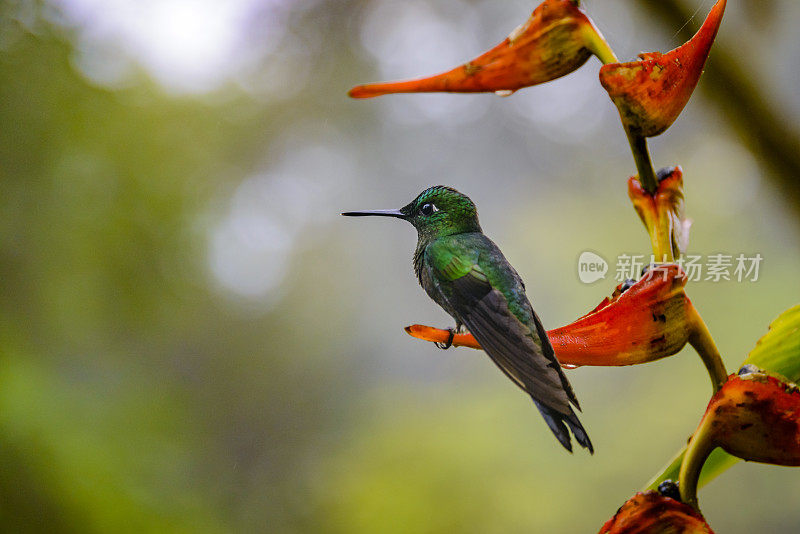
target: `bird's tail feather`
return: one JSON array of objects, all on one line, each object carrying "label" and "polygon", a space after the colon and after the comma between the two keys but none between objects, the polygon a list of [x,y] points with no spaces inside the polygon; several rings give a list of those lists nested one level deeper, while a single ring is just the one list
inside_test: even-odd
[{"label": "bird's tail feather", "polygon": [[572,452],[572,446],[570,434],[567,427],[571,430],[576,439],[579,444],[593,454],[593,446],[585,430],[574,412],[570,407],[570,414],[565,414],[555,410],[533,399],[536,405],[548,426],[561,444],[570,452]]}]

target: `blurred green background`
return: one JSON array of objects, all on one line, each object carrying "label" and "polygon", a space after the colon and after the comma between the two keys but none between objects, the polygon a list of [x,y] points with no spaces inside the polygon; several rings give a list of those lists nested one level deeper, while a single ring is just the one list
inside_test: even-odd
[{"label": "blurred green background", "polygon": [[[635,171],[615,109],[597,81],[597,59],[563,79],[501,99],[493,95],[410,95],[352,102],[345,93],[354,83],[434,73],[462,62],[493,45],[528,16],[534,3],[448,0],[146,0],[0,1],[0,530],[4,532],[594,532],[686,442],[708,401],[709,383],[702,364],[690,348],[667,360],[630,368],[583,368],[569,372],[597,453],[565,454],[528,400],[479,352],[463,349],[443,351],[408,337],[401,328],[414,322],[446,326],[452,321],[417,288],[410,264],[415,232],[397,221],[343,219],[339,211],[402,206],[429,184],[451,184],[476,200],[483,225],[527,282],[529,297],[548,328],[564,325],[595,306],[617,282],[579,283],[575,263],[582,250],[593,250],[611,261],[620,253],[649,253],[649,241],[626,196],[626,178]],[[691,283],[687,291],[714,335],[730,370],[735,368],[778,313],[799,301],[798,205],[791,159],[758,134],[758,125],[796,148],[798,70],[800,5],[790,0],[731,2],[699,91],[670,131],[650,143],[656,166],[683,165],[693,254],[763,255],[758,282]],[[786,468],[741,463],[701,491],[701,506],[717,532],[797,532],[800,528],[800,472]],[[584,4],[621,58],[678,45],[699,25],[712,2],[665,2],[593,0]],[[715,58],[731,57],[750,87],[725,86],[714,73]],[[744,97],[773,110],[771,117],[743,103]],[[663,8],[687,24],[681,32]]]}]

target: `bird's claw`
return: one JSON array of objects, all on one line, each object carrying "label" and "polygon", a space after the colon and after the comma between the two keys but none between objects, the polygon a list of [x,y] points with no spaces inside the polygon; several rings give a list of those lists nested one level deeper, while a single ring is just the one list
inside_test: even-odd
[{"label": "bird's claw", "polygon": [[439,342],[433,342],[437,347],[443,350],[447,350],[452,346],[455,334],[455,328],[447,328],[449,334],[447,342],[443,343]]}]

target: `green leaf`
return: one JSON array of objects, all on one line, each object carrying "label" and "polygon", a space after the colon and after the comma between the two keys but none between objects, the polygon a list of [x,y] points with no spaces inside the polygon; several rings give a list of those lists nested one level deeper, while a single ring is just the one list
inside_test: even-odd
[{"label": "green leaf", "polygon": [[800,381],[800,305],[796,305],[783,313],[771,323],[769,332],[761,338],[743,364],[751,364],[771,372],[780,374],[792,382]]},{"label": "green leaf", "polygon": [[[800,304],[784,312],[770,324],[769,330],[756,344],[742,365],[751,364],[771,372],[780,374],[792,382],[800,381]],[[704,464],[698,483],[698,488],[702,487],[721,473],[741,460],[732,456],[720,449],[715,449]],[[648,483],[646,489],[655,489],[663,480],[670,479],[677,481],[681,463],[686,449],[685,445],[667,466]]]},{"label": "green leaf", "polygon": [[[698,488],[702,487],[721,473],[740,461],[739,458],[732,456],[721,449],[717,448],[709,455],[702,469],[698,483]],[[662,469],[660,473],[653,478],[644,489],[657,489],[658,485],[665,480],[670,479],[677,482],[686,447],[684,446],[670,463]]]}]

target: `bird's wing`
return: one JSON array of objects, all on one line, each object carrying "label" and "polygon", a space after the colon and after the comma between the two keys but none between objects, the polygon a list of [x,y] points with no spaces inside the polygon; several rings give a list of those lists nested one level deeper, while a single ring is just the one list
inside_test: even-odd
[{"label": "bird's wing", "polygon": [[532,325],[525,324],[511,311],[508,301],[501,291],[492,286],[487,275],[480,266],[476,256],[451,249],[443,242],[427,256],[429,268],[434,269],[439,279],[444,281],[441,288],[444,297],[488,355],[508,377],[537,401],[556,411],[566,414],[571,413],[570,402],[574,397],[555,357],[545,332],[531,308]]}]

